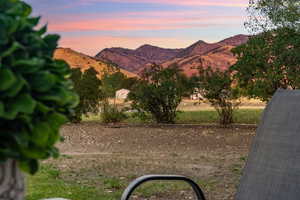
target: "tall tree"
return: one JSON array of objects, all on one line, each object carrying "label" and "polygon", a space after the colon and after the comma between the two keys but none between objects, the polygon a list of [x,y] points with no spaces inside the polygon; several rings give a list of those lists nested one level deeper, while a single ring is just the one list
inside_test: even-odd
[{"label": "tall tree", "polygon": [[287,28],[280,28],[275,30],[264,32],[252,38],[245,44],[240,46],[233,50],[233,53],[237,56],[238,60],[236,64],[231,67],[234,72],[236,80],[238,81],[238,85],[243,88],[246,95],[252,98],[259,98],[264,101],[268,101],[278,88],[287,89],[296,89],[300,88],[300,32]]},{"label": "tall tree", "polygon": [[80,122],[81,120],[82,115],[86,115],[89,113],[95,113],[95,114],[99,112],[99,107],[101,103],[101,101],[104,97],[103,91],[101,89],[101,80],[97,77],[98,73],[95,69],[91,67],[82,73],[79,68],[72,69],[72,73],[71,78],[74,83],[74,87],[75,91],[79,94],[80,100],[79,104],[78,105],[75,109],[75,115],[71,116],[71,120],[74,122]]},{"label": "tall tree", "polygon": [[246,24],[247,29],[248,27],[251,32],[256,33],[284,27],[300,31],[300,0],[249,0],[249,5],[247,9],[249,14],[248,22],[247,20]]},{"label": "tall tree", "polygon": [[300,66],[300,2],[297,0],[250,0],[250,4],[248,9],[249,13],[249,20],[246,24],[255,35],[251,37],[247,43],[234,49],[233,52],[238,58],[237,63],[230,68],[234,73],[240,87],[244,89],[246,95],[262,99],[264,101],[268,101],[278,88],[291,89],[299,88]]}]

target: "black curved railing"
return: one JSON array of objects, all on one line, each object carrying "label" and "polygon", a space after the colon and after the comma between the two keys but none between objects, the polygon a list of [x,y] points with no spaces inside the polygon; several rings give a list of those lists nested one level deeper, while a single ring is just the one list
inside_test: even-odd
[{"label": "black curved railing", "polygon": [[205,200],[205,198],[204,194],[198,185],[192,180],[184,176],[174,175],[146,175],[136,179],[132,182],[130,184],[125,190],[122,195],[121,200],[129,200],[130,197],[136,188],[140,186],[142,184],[149,181],[154,181],[158,180],[163,181],[183,181],[188,183],[193,189],[196,194],[197,198],[197,200]]}]

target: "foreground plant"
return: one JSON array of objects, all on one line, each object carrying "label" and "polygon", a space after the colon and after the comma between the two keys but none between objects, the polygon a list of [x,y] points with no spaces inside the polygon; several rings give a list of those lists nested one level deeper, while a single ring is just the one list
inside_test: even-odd
[{"label": "foreground plant", "polygon": [[70,75],[69,67],[64,61],[53,61],[52,57],[53,53],[57,46],[59,35],[45,35],[46,31],[46,26],[39,29],[35,28],[39,22],[39,18],[30,17],[31,11],[31,7],[27,4],[18,0],[2,0],[0,3],[0,199],[13,200],[19,200],[23,199],[24,184],[22,175],[19,171],[20,168],[29,173],[34,174],[38,169],[38,161],[40,160],[58,156],[58,150],[53,146],[60,138],[59,131],[59,127],[68,121],[66,115],[68,115],[76,105],[78,101],[78,97],[72,90],[72,82],[67,79]]}]

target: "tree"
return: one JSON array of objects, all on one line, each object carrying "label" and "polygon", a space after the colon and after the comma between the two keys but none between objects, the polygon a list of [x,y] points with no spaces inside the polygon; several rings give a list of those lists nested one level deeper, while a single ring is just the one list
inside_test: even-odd
[{"label": "tree", "polygon": [[124,83],[127,78],[124,74],[118,71],[114,72],[104,72],[101,79],[103,83],[102,87],[106,97],[114,98],[115,96],[116,91],[124,88]]},{"label": "tree", "polygon": [[[123,110],[123,109],[118,108],[117,104],[116,103],[116,92],[121,89],[131,89],[131,87],[135,84],[136,80],[135,78],[128,78],[116,68],[112,68],[108,71],[104,71],[101,79],[102,81],[102,89],[104,94],[104,98],[102,102],[101,117],[102,122],[107,123],[113,123],[120,122],[128,117],[126,115]],[[110,103],[108,99],[113,98],[114,100],[113,104]]]},{"label": "tree", "polygon": [[238,47],[233,50],[233,53],[237,56],[238,60],[236,64],[231,67],[231,69],[234,73],[240,87],[244,89],[246,95],[252,98],[259,98],[264,101],[268,101],[278,88],[289,89],[296,89],[300,87],[300,32],[294,30],[289,28],[280,28],[276,30],[264,32],[252,38],[245,44]]},{"label": "tree", "polygon": [[82,108],[83,106],[80,100],[81,98],[82,100],[82,94],[80,94],[80,82],[82,77],[82,73],[80,69],[78,68],[75,68],[71,69],[71,75],[70,79],[72,80],[74,85],[74,89],[79,96],[79,102],[75,109],[74,108],[74,113],[71,113],[69,117],[69,119],[72,121],[70,122],[78,123],[80,122],[83,114]]},{"label": "tree", "polygon": [[246,26],[251,32],[256,33],[260,32],[267,31],[279,28],[287,28],[296,30],[300,31],[300,0],[249,0],[249,6],[247,10],[249,14],[248,20],[245,24]]},{"label": "tree", "polygon": [[231,67],[238,84],[243,90],[245,95],[255,98],[259,98],[264,101],[268,101],[278,88],[289,89],[295,89],[299,88],[300,62],[299,47],[300,49],[300,2],[297,0],[251,0],[248,8],[249,16],[249,20],[246,24],[250,31],[256,35],[252,36],[247,43],[238,47],[233,49],[233,53],[237,56],[238,60],[236,64]]},{"label": "tree", "polygon": [[103,70],[103,74],[101,78],[102,82],[102,88],[105,94],[105,96],[112,98],[115,97],[116,91],[120,90],[121,89],[126,89],[131,90],[133,86],[137,83],[137,79],[134,77],[129,78],[121,72],[119,70],[115,69],[116,70],[104,71]]},{"label": "tree", "polygon": [[157,123],[174,123],[176,118],[177,108],[181,101],[183,97],[191,93],[192,88],[190,80],[184,75],[177,65],[172,65],[167,68],[154,64],[151,68],[147,68],[142,72],[142,78],[129,94],[128,99],[132,101],[132,108],[137,111],[141,113],[149,114],[155,119]]},{"label": "tree", "polygon": [[0,4],[0,97],[0,188],[0,199],[13,200],[23,200],[24,194],[24,189],[23,178],[18,168],[33,174],[38,170],[38,161],[40,160],[58,156],[58,150],[53,145],[60,139],[59,130],[60,126],[67,121],[67,116],[78,103],[78,97],[72,90],[72,82],[66,78],[70,75],[69,65],[62,61],[53,61],[53,53],[57,46],[59,35],[45,35],[47,27],[35,28],[39,22],[39,18],[30,17],[31,11],[31,7],[27,4],[18,0],[2,0]]},{"label": "tree", "polygon": [[97,77],[98,73],[95,69],[91,67],[82,73],[79,68],[72,69],[72,73],[71,78],[72,79],[74,83],[74,87],[75,91],[79,94],[80,100],[79,104],[78,105],[75,110],[75,114],[71,118],[73,122],[80,122],[81,120],[82,115],[88,115],[88,113],[98,113],[101,102],[102,99],[103,101],[104,96],[103,92],[101,89],[101,80]]},{"label": "tree", "polygon": [[198,75],[192,78],[197,82],[198,86],[197,88],[201,91],[203,97],[207,99],[216,110],[219,116],[220,124],[227,126],[226,125],[233,123],[233,113],[240,103],[238,100],[240,96],[239,89],[234,87],[233,86],[233,80],[231,74],[229,70],[223,71],[217,69],[213,70],[211,67],[205,68],[200,67],[199,70]]}]

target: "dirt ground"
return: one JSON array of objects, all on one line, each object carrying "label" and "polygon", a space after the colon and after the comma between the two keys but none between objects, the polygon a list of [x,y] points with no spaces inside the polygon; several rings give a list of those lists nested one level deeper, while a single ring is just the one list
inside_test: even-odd
[{"label": "dirt ground", "polygon": [[[65,158],[58,161],[51,161],[63,171],[73,172],[78,176],[76,180],[84,182],[87,179],[92,179],[98,175],[102,175],[116,177],[129,181],[139,176],[147,174],[178,174],[190,177],[197,181],[204,188],[205,196],[210,200],[228,200],[233,199],[236,189],[248,152],[252,140],[255,133],[256,126],[235,126],[228,128],[223,128],[215,126],[174,125],[170,126],[158,126],[129,125],[107,126],[92,122],[88,122],[75,125],[66,125],[61,131],[66,140],[58,146]],[[188,194],[186,198],[180,197],[169,197],[166,199],[193,199]],[[157,197],[156,199],[160,199],[163,197]]]}]

